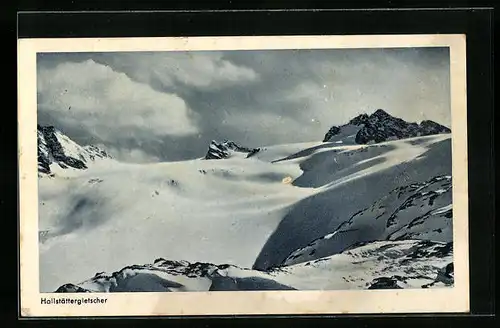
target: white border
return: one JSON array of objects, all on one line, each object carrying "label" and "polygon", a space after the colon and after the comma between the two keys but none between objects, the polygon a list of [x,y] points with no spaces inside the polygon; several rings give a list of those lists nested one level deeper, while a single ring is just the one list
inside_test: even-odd
[{"label": "white border", "polygon": [[[467,143],[465,35],[440,35],[305,36],[213,37],[144,38],[31,39],[18,39],[18,118],[19,130],[18,141],[20,197],[20,270],[21,316],[31,317],[64,316],[130,316],[153,315],[223,315],[246,314],[317,314],[362,313],[469,312],[469,306]],[[40,294],[39,290],[37,162],[37,150],[36,54],[40,52],[98,52],[121,51],[169,51],[279,49],[375,48],[392,48],[397,47],[450,47],[451,104],[452,112],[452,155],[454,226],[454,254],[455,284],[453,288],[412,290],[294,291],[199,292],[165,293],[128,293],[90,294],[107,298],[106,304],[68,305],[41,305],[41,297],[58,298],[90,296],[79,294]]]}]

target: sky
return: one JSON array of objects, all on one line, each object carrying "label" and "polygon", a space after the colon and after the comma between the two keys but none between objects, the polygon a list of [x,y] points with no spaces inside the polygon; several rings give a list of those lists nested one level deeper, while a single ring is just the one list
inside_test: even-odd
[{"label": "sky", "polygon": [[92,144],[102,147],[118,160],[137,163],[163,161],[174,161],[204,157],[211,140],[230,140],[247,147],[261,147],[275,144],[320,141],[331,126],[344,124],[352,118],[362,113],[369,114],[380,108],[397,117],[413,122],[429,119],[449,127],[451,122],[449,56],[449,48],[402,48],[398,49],[345,49],[165,52],[39,53],[37,59],[37,83],[38,123],[44,125],[53,125],[81,145]]}]

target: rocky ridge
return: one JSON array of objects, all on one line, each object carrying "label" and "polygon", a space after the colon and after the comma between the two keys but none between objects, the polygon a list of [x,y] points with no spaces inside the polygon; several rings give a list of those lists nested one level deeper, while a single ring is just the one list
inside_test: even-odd
[{"label": "rocky ridge", "polygon": [[372,115],[362,114],[350,120],[347,124],[340,126],[332,126],[325,135],[323,142],[327,142],[340,133],[348,126],[355,126],[359,127],[355,137],[355,143],[360,144],[378,143],[386,141],[422,136],[446,133],[451,133],[450,129],[431,120],[424,120],[419,124],[411,122],[407,122],[400,118],[392,116],[383,110],[378,108]]},{"label": "rocky ridge", "polygon": [[208,160],[219,159],[224,159],[229,158],[236,154],[240,154],[247,157],[246,158],[250,157],[255,154],[261,149],[257,148],[251,148],[243,147],[239,145],[232,141],[226,140],[222,142],[218,142],[214,140],[212,140],[209,146],[207,153],[204,158]]},{"label": "rocky ridge", "polygon": [[37,132],[38,154],[38,170],[39,174],[51,175],[53,174],[51,166],[56,165],[62,169],[73,168],[71,169],[83,170],[88,168],[89,164],[99,159],[111,158],[111,156],[105,151],[94,145],[81,146],[52,126],[45,126],[37,125]]}]

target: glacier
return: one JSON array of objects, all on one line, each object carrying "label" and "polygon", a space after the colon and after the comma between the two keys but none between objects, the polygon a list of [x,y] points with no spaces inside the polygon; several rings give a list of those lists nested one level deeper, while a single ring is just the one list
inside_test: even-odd
[{"label": "glacier", "polygon": [[[46,292],[208,291],[225,290],[315,290],[397,288],[433,288],[453,285],[451,133],[442,128],[420,135],[392,133],[398,137],[378,138],[376,142],[358,143],[355,136],[364,126],[362,117],[338,129],[333,129],[328,140],[247,148],[227,140],[209,144],[206,157],[184,161],[137,164],[119,162],[95,146],[81,147],[55,129],[48,131],[57,138],[59,146],[47,142],[43,128],[39,140],[39,228],[40,291]],[[378,112],[394,128],[394,120]],[[42,173],[48,160],[50,172]],[[436,125],[425,123],[424,127]]]}]

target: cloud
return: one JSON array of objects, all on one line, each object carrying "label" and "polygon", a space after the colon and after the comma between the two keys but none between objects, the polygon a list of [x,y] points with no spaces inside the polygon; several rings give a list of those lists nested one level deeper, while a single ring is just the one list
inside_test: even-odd
[{"label": "cloud", "polygon": [[132,149],[121,147],[117,147],[108,145],[100,144],[95,144],[102,149],[106,149],[107,153],[111,155],[115,160],[122,161],[132,163],[153,163],[161,161],[159,157],[151,154],[139,148],[130,148]]},{"label": "cloud", "polygon": [[216,90],[253,83],[259,80],[258,74],[251,68],[241,65],[236,65],[232,62],[224,58],[223,52],[158,52],[134,53],[100,54],[96,59],[110,65],[118,70],[125,72],[135,80],[153,85],[161,89],[171,90],[181,87],[188,87],[206,91]]},{"label": "cloud", "polygon": [[[293,116],[282,115],[270,112],[263,112],[258,115],[254,114],[250,111],[238,113],[230,112],[226,113],[221,123],[224,127],[223,130],[227,137],[232,140],[243,144],[247,146],[254,147],[269,146],[275,144],[277,139],[280,143],[291,143],[303,140],[301,136],[309,127],[317,128],[312,124],[305,124],[299,121]],[[262,133],[261,138],[256,138],[256,130]]]},{"label": "cloud", "polygon": [[297,115],[298,119],[305,120],[313,118],[332,124],[341,124],[346,122],[354,116],[365,112],[370,113],[379,108],[383,108],[393,115],[409,121],[421,121],[427,119],[434,120],[446,125],[450,124],[450,108],[449,65],[446,61],[440,65],[433,64],[430,60],[425,60],[411,49],[399,50],[371,50],[366,50],[351,57],[324,58],[305,64],[310,74],[300,81],[291,89],[284,93],[283,98],[293,106],[308,108]]},{"label": "cloud", "polygon": [[136,82],[123,73],[115,71],[111,68],[91,60],[87,60],[79,63],[66,62],[51,68],[40,68],[37,75],[38,89],[38,109],[67,130],[84,130],[96,140],[105,144],[111,144],[122,139],[134,139],[147,135],[149,139],[165,136],[183,136],[197,133],[196,116],[183,99],[175,94],[162,92],[152,89],[149,85]]}]

